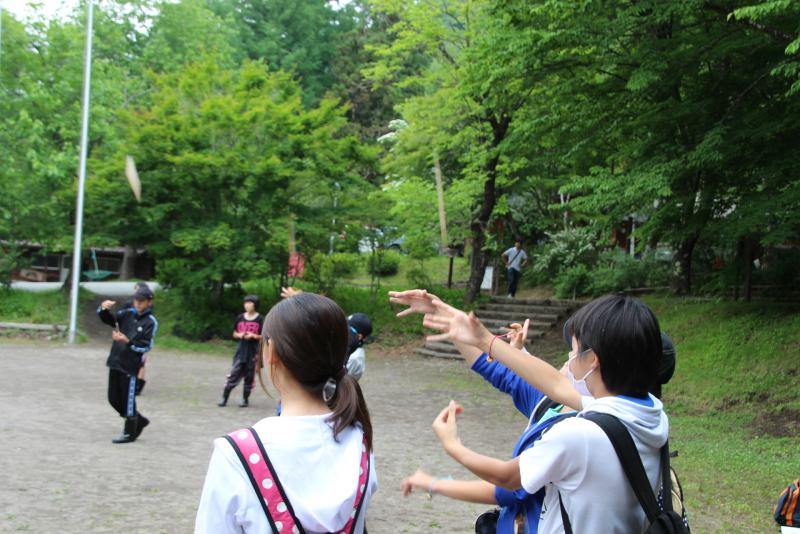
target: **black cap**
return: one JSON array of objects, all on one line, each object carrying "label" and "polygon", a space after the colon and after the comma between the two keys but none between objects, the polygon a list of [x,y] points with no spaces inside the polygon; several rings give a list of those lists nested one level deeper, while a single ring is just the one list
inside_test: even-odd
[{"label": "black cap", "polygon": [[145,286],[146,287],[140,287],[135,290],[133,297],[134,300],[152,300],[154,295],[152,291],[149,287]]},{"label": "black cap", "polygon": [[355,313],[348,317],[348,324],[360,334],[365,338],[371,335],[373,327],[372,326],[372,322],[366,314],[360,313]]}]

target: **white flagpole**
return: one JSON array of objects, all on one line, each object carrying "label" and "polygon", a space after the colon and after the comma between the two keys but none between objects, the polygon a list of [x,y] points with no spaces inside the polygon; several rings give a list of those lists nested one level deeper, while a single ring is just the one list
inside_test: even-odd
[{"label": "white flagpole", "polygon": [[92,42],[93,0],[88,0],[87,29],[84,64],[83,96],[82,103],[82,119],[77,199],[76,208],[76,220],[73,257],[70,311],[70,319],[68,337],[69,343],[73,344],[76,340],[79,285],[81,270],[81,247],[83,216],[83,207],[86,171],[87,146],[91,74]]}]

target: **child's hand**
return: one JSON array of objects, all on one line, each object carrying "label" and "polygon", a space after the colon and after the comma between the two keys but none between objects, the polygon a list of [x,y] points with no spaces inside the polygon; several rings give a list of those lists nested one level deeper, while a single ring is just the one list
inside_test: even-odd
[{"label": "child's hand", "polygon": [[121,342],[126,344],[130,341],[128,337],[124,334],[117,330],[113,330],[115,331],[112,331],[112,339],[115,341]]},{"label": "child's hand", "polygon": [[527,338],[528,330],[530,323],[530,319],[526,319],[524,324],[514,323],[510,324],[510,331],[513,332],[510,342],[511,346],[519,350],[524,348]]},{"label": "child's hand", "polygon": [[436,312],[433,304],[434,300],[439,298],[425,290],[416,289],[399,292],[389,291],[390,302],[408,306],[408,308],[398,313],[397,316],[402,317],[415,313],[427,314]]},{"label": "child's hand", "polygon": [[449,305],[436,298],[432,303],[434,311],[424,315],[423,326],[443,333],[426,337],[428,341],[450,341],[480,348],[487,350],[494,336],[486,328],[472,311],[468,314]]},{"label": "child's hand", "polygon": [[298,289],[291,286],[281,288],[281,298],[289,298],[303,293],[302,289]]},{"label": "child's hand", "polygon": [[432,425],[434,431],[446,451],[453,445],[460,443],[457,430],[456,415],[463,413],[463,408],[452,399],[448,406],[437,416]]},{"label": "child's hand", "polygon": [[106,310],[107,310],[113,307],[116,303],[115,301],[111,300],[106,300],[101,303],[101,309]]},{"label": "child's hand", "polygon": [[413,475],[402,481],[401,488],[404,496],[406,497],[410,495],[414,489],[426,491],[430,491],[433,477],[427,473],[421,470],[417,470]]}]

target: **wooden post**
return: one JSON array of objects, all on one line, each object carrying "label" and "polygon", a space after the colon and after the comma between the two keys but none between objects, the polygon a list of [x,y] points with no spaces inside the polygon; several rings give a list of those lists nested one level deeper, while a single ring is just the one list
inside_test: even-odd
[{"label": "wooden post", "polygon": [[[436,187],[438,203],[439,220],[441,236],[441,248],[443,251],[449,248],[446,223],[446,214],[444,204],[443,185],[441,169],[438,154],[434,154],[434,166]],[[451,270],[452,268],[452,258],[451,260]]]},{"label": "wooden post", "polygon": [[454,252],[452,249],[448,249],[449,259],[449,266],[447,286],[448,289],[452,288],[452,284],[454,264]]}]

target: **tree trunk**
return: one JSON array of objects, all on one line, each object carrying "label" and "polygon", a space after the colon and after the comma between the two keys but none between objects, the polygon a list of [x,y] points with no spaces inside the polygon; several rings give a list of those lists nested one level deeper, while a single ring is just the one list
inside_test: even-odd
[{"label": "tree trunk", "polygon": [[128,280],[135,277],[135,267],[138,254],[135,247],[130,245],[125,245],[122,262],[120,267],[119,280]]},{"label": "tree trunk", "polygon": [[692,290],[692,266],[693,252],[698,239],[698,236],[691,236],[680,243],[676,254],[678,265],[678,276],[673,284],[675,293],[682,295],[690,294]]},{"label": "tree trunk", "polygon": [[744,289],[745,301],[750,302],[752,295],[752,281],[753,259],[753,240],[749,236],[745,238],[744,247]]},{"label": "tree trunk", "polygon": [[495,152],[486,164],[486,180],[484,184],[483,196],[476,216],[470,225],[473,243],[470,265],[470,275],[467,286],[467,291],[465,297],[465,303],[472,303],[480,292],[480,288],[489,259],[484,247],[486,240],[486,231],[497,200],[496,189],[496,175],[499,158],[497,148],[506,135],[510,122],[510,117],[504,114],[498,119],[492,116],[487,119],[492,126],[493,136],[491,150]]}]

